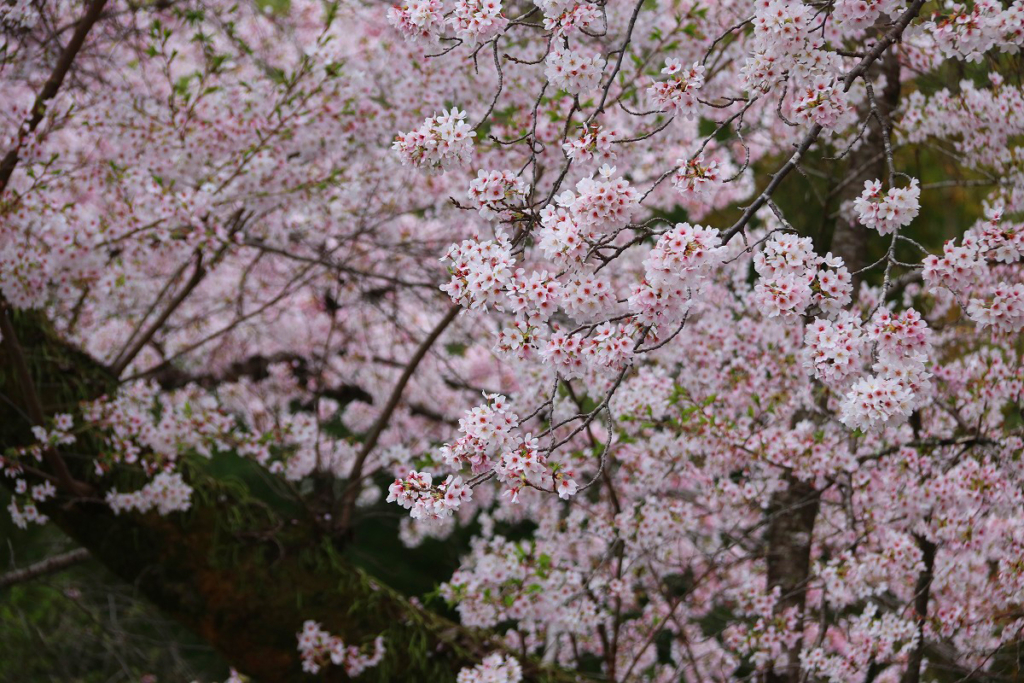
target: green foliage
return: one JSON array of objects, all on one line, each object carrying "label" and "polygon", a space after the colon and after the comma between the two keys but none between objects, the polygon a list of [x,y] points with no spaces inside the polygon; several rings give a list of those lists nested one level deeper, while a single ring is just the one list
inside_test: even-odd
[{"label": "green foliage", "polygon": [[[136,591],[92,560],[0,591],[0,681],[24,683],[106,683],[110,681],[136,681],[145,674],[159,674],[159,682],[200,681],[206,683],[225,680],[229,666],[210,646],[147,603]],[[0,537],[8,541],[0,549],[0,572],[30,564],[69,549],[66,538],[51,526],[34,526],[22,531],[12,526],[8,515],[0,515]],[[0,492],[0,506],[6,505],[6,497]]]}]

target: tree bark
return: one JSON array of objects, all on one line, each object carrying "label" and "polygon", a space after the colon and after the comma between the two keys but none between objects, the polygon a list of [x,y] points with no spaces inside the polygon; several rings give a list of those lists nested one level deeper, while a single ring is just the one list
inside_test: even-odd
[{"label": "tree bark", "polygon": [[[809,484],[788,476],[788,488],[773,494],[768,508],[769,522],[767,532],[767,580],[769,590],[779,588],[779,598],[775,606],[775,613],[780,614],[792,608],[796,609],[799,615],[801,632],[806,600],[806,594],[814,527],[819,507],[819,492]],[[772,668],[765,676],[766,683],[800,683],[799,647],[794,651],[787,651],[788,661],[785,665]]]},{"label": "tree bark", "polygon": [[[864,181],[887,178],[887,169],[884,151],[883,133],[877,121],[870,117],[870,111],[865,111],[862,120],[870,121],[860,145],[849,153],[846,172],[839,175],[842,180],[841,187],[829,189],[835,193],[827,207],[838,207],[860,195],[864,189]],[[850,272],[854,273],[867,266],[874,260],[868,249],[869,230],[858,224],[852,224],[841,216],[826,222],[817,238],[815,246],[821,254],[829,250],[843,259]],[[885,75],[886,85],[878,95],[877,102],[881,115],[887,119],[899,104],[901,92],[899,55],[890,50],[875,63],[869,73],[879,72]],[[853,278],[855,291],[863,278],[858,275]]]},{"label": "tree bark", "polygon": [[918,578],[915,588],[915,599],[914,604],[918,630],[918,642],[908,661],[907,668],[900,683],[920,683],[921,677],[921,669],[927,644],[925,638],[924,628],[928,612],[930,596],[930,590],[934,574],[934,568],[937,546],[924,537],[917,535],[915,537],[922,552],[922,560],[924,567]]}]

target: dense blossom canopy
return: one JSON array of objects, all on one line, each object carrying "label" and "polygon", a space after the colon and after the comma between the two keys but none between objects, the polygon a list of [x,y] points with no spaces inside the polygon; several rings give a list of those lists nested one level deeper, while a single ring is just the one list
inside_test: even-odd
[{"label": "dense blossom canopy", "polygon": [[[14,319],[32,312],[118,378],[118,389],[61,414],[21,413],[34,424],[32,443],[5,444],[0,468],[13,493],[8,511],[19,525],[45,522],[44,505],[92,490],[120,515],[178,515],[194,503],[187,462],[229,451],[255,461],[302,492],[325,528],[340,535],[383,498],[407,509],[400,536],[410,547],[469,527],[474,536],[457,572],[438,589],[466,626],[493,629],[506,648],[455,674],[460,682],[519,682],[526,659],[615,681],[918,681],[1015,671],[1024,629],[1024,221],[1024,87],[1020,82],[1024,2],[891,0],[406,0],[390,8],[361,0],[269,2],[205,0],[11,0],[0,9],[0,292],[5,346],[16,348]],[[311,621],[285,625],[307,672],[338,666],[357,676],[399,644],[375,637],[348,644]],[[85,441],[100,444],[80,482],[61,463]],[[338,479],[340,496],[311,495],[324,477]]]}]

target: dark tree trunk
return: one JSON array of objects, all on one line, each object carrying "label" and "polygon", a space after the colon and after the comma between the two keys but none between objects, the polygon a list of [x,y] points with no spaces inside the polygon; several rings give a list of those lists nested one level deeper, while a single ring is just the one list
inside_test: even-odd
[{"label": "dark tree trunk", "polygon": [[[839,175],[842,180],[842,187],[833,186],[828,189],[835,192],[826,209],[832,210],[860,195],[866,180],[887,179],[887,170],[882,133],[877,120],[871,119],[859,147],[849,153],[846,172]],[[852,224],[843,217],[838,217],[833,220],[826,220],[815,245],[820,253],[830,251],[843,259],[851,274],[869,265],[873,260],[868,248],[869,229],[857,224]],[[876,101],[882,115],[887,118],[899,104],[901,91],[899,56],[893,51],[888,51],[870,70],[872,76],[880,72],[885,75],[886,83],[881,92],[876,91]],[[861,276],[854,276],[855,289],[860,284]],[[862,112],[862,120],[868,120],[870,110]]]},{"label": "dark tree trunk", "polygon": [[[809,484],[789,477],[787,488],[773,494],[768,510],[769,520],[766,537],[767,545],[767,577],[769,590],[778,587],[780,594],[775,610],[778,614],[795,607],[800,616],[801,628],[805,609],[807,584],[814,527],[819,507],[819,492]],[[788,652],[789,660],[785,667],[776,667],[765,675],[765,683],[800,683],[799,650]]]},{"label": "dark tree trunk", "polygon": [[918,631],[918,642],[908,661],[907,668],[900,683],[920,683],[921,677],[921,669],[926,647],[924,628],[928,613],[930,596],[930,590],[934,574],[934,568],[937,546],[922,536],[915,536],[922,553],[922,560],[924,567],[918,578],[915,588],[915,596],[914,605]]}]

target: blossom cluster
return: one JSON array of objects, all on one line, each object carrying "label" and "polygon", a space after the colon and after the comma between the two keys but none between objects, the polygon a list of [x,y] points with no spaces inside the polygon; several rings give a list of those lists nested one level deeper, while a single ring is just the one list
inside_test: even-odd
[{"label": "blossom cluster", "polygon": [[123,494],[114,489],[110,489],[104,498],[115,514],[131,511],[145,513],[155,508],[160,515],[164,515],[187,510],[191,504],[192,487],[185,482],[180,472],[161,472],[139,490]]},{"label": "blossom cluster", "polygon": [[1015,51],[1024,41],[1024,2],[1015,0],[1008,7],[996,0],[977,0],[972,3],[949,2],[945,12],[937,14],[934,20],[924,25],[922,29],[927,30],[937,46],[945,56],[960,58],[970,62],[981,60],[985,53],[997,47],[1003,51]]},{"label": "blossom cluster", "polygon": [[526,269],[518,268],[507,286],[506,295],[508,300],[504,307],[531,320],[546,319],[552,315],[557,308],[557,303],[560,298],[562,286],[558,279],[546,271],[534,271],[527,276]]},{"label": "blossom cluster", "polygon": [[817,124],[827,129],[834,129],[848,110],[849,104],[841,83],[836,79],[831,79],[825,76],[818,76],[805,87],[800,93],[794,107],[794,112],[797,119],[806,124]]},{"label": "blossom cluster", "polygon": [[851,302],[852,288],[852,278],[842,259],[829,253],[822,257],[814,253],[810,238],[803,238],[787,233],[776,233],[765,243],[764,248],[754,256],[754,266],[760,278],[754,289],[755,303],[765,316],[789,318],[801,315],[813,304],[826,316],[835,315]]},{"label": "blossom cluster", "polygon": [[840,420],[849,427],[864,430],[899,424],[927,400],[930,389],[927,366],[931,349],[930,330],[917,311],[908,309],[897,315],[885,309],[879,309],[867,329],[867,338],[875,345],[877,360],[873,367],[876,375],[863,378],[854,383],[842,404]]},{"label": "blossom cluster", "polygon": [[722,259],[725,252],[717,229],[682,223],[662,235],[643,263],[645,276],[644,281],[635,288],[629,300],[630,309],[645,323],[652,324],[674,320],[686,312],[687,304],[703,280]]},{"label": "blossom cluster", "polygon": [[696,92],[702,88],[705,81],[705,68],[702,64],[694,62],[690,67],[684,67],[679,59],[669,58],[661,73],[668,76],[666,80],[656,82],[648,88],[648,94],[657,108],[670,112],[678,111],[681,115],[688,119],[692,119],[699,114],[699,103]]},{"label": "blossom cluster", "polygon": [[26,458],[31,458],[38,462],[42,461],[44,449],[68,445],[75,443],[76,437],[72,432],[74,424],[73,417],[66,413],[57,413],[49,420],[52,426],[48,429],[41,425],[33,425],[30,430],[36,442],[29,445],[8,450],[8,456],[0,456],[0,473],[6,470],[7,476],[17,476],[20,471],[17,463]]},{"label": "blossom cluster", "polygon": [[881,180],[865,180],[864,190],[860,196],[854,200],[854,207],[858,215],[858,221],[863,225],[884,235],[890,234],[910,224],[918,215],[920,208],[920,188],[917,179],[911,179],[909,187],[905,188],[892,187],[883,196]]},{"label": "blossom cluster", "polygon": [[597,5],[589,2],[580,2],[576,0],[537,0],[535,4],[542,10],[544,17],[543,24],[545,31],[551,31],[556,39],[584,30],[600,22],[601,12]]},{"label": "blossom cluster", "polygon": [[587,253],[588,242],[597,237],[597,232],[581,222],[572,210],[572,198],[564,197],[565,205],[549,205],[541,211],[541,227],[538,234],[538,246],[547,258],[560,265],[581,264]]},{"label": "blossom cluster", "polygon": [[482,308],[500,304],[503,300],[503,290],[512,277],[511,269],[515,261],[511,254],[511,247],[500,233],[496,241],[489,240],[481,242],[466,240],[459,244],[452,244],[441,260],[452,261],[449,270],[452,279],[440,288],[455,302],[472,309]]},{"label": "blossom cluster", "polygon": [[572,334],[557,330],[552,333],[540,353],[541,358],[554,367],[562,378],[567,379],[582,377],[588,368],[601,368],[619,370],[631,362],[635,343],[632,337],[632,326],[603,323],[594,327],[589,335]]},{"label": "blossom cluster", "polygon": [[678,167],[672,178],[673,187],[681,194],[685,196],[690,196],[699,201],[707,201],[725,180],[724,168],[720,166],[717,160],[706,160],[703,153],[691,159],[681,159],[676,162]]},{"label": "blossom cluster", "polygon": [[885,361],[909,363],[918,363],[926,360],[930,344],[930,331],[920,314],[915,309],[908,309],[898,314],[893,313],[886,309],[880,309],[871,321],[868,331],[869,338],[877,344],[877,353],[880,360]]},{"label": "blossom cluster", "polygon": [[942,286],[954,291],[964,291],[982,281],[986,269],[984,259],[980,258],[977,244],[965,238],[963,245],[957,245],[951,240],[945,244],[943,256],[931,254],[925,258],[923,276],[927,282],[938,286]]},{"label": "blossom cluster", "polygon": [[470,182],[467,197],[473,207],[477,209],[481,217],[488,220],[499,220],[504,221],[512,219],[520,209],[529,191],[529,185],[519,176],[510,170],[499,171],[495,170],[489,171],[481,169],[475,178]]},{"label": "blossom cluster", "polygon": [[502,15],[502,3],[498,0],[458,0],[449,21],[456,37],[471,46],[484,42],[503,32],[508,24],[508,19]]},{"label": "blossom cluster", "polygon": [[860,372],[867,341],[858,319],[850,314],[841,314],[834,322],[820,317],[806,327],[805,342],[809,353],[806,364],[810,367],[815,377],[830,385],[841,385],[849,377]]},{"label": "blossom cluster", "polygon": [[408,164],[434,172],[439,172],[468,163],[473,153],[473,139],[476,134],[465,121],[467,113],[456,108],[452,108],[432,117],[428,117],[418,129],[406,133],[398,132],[392,147],[399,155],[403,164]]},{"label": "blossom cluster", "polygon": [[387,502],[396,502],[401,506],[409,510],[413,519],[435,522],[450,516],[465,502],[472,498],[472,489],[464,485],[461,477],[449,475],[444,482],[435,486],[429,473],[410,471],[405,479],[397,479],[389,486]]},{"label": "blossom cluster", "polygon": [[450,28],[454,38],[472,46],[486,41],[503,32],[508,24],[508,20],[502,13],[502,3],[498,0],[457,0],[454,8],[446,13],[442,0],[410,0],[389,8],[387,16],[389,23],[409,41],[434,44],[442,38],[446,28]]},{"label": "blossom cluster", "polygon": [[605,165],[599,169],[599,176],[595,178],[584,178],[576,184],[577,195],[567,191],[556,197],[559,206],[567,207],[578,222],[594,230],[603,231],[622,226],[627,223],[634,213],[639,196],[634,187],[623,177],[614,178],[616,167]]},{"label": "blossom cluster", "polygon": [[457,676],[457,683],[520,683],[523,679],[522,669],[517,660],[510,655],[503,655],[499,653],[493,653],[483,659],[481,663],[472,667],[467,667],[460,670]]},{"label": "blossom cluster", "polygon": [[842,654],[828,654],[828,649],[821,647],[808,649],[801,653],[800,662],[803,670],[831,683],[841,683],[855,677],[873,662],[899,661],[907,656],[916,646],[920,635],[913,619],[890,613],[879,614],[878,605],[869,602],[860,614],[844,619],[844,629],[848,634],[848,646]]},{"label": "blossom cluster", "polygon": [[519,426],[519,417],[512,409],[506,397],[498,394],[484,394],[486,402],[471,409],[459,420],[459,430],[463,433],[462,437],[452,444],[443,446],[441,450],[442,459],[446,465],[460,467],[468,465],[476,475],[486,471],[491,467],[490,459],[501,450],[517,445],[516,431]]},{"label": "blossom cluster", "polygon": [[873,25],[879,16],[885,14],[892,16],[895,11],[903,6],[902,0],[837,0],[831,13],[834,20],[853,29],[865,29]]},{"label": "blossom cluster", "polygon": [[443,3],[439,0],[410,0],[400,5],[396,5],[388,9],[388,22],[409,40],[422,40],[433,42],[444,25]]},{"label": "blossom cluster", "polygon": [[1007,333],[1015,333],[1024,328],[1024,283],[1011,284],[1004,282],[1000,282],[991,289],[991,299],[972,298],[967,308],[968,315],[982,327],[991,327],[998,332]]},{"label": "blossom cluster", "polygon": [[459,422],[459,429],[463,435],[453,443],[441,447],[441,460],[450,467],[457,468],[468,466],[474,474],[482,474],[493,470],[501,482],[507,486],[506,493],[514,503],[518,499],[520,490],[525,486],[557,492],[561,498],[566,499],[576,493],[577,485],[570,470],[549,464],[536,439],[530,434],[520,434],[520,418],[512,409],[506,397],[496,394],[485,394],[486,403],[469,410]]},{"label": "blossom cluster", "polygon": [[969,317],[981,327],[989,327],[998,333],[1014,333],[1024,328],[1024,310],[1022,304],[1024,285],[1008,266],[1015,264],[1024,258],[1024,229],[1018,224],[1003,220],[1003,206],[998,205],[987,207],[986,218],[965,233],[959,245],[953,240],[945,242],[943,256],[929,255],[924,259],[923,278],[930,286],[947,288],[967,303],[965,308]]},{"label": "blossom cluster", "polygon": [[[819,76],[832,77],[838,74],[837,63],[819,50],[824,41],[813,30],[812,9],[803,3],[786,0],[768,0],[757,4],[753,19],[754,33],[753,50],[746,59],[742,72],[745,83],[752,90],[768,91],[778,80],[787,77],[796,84]],[[830,91],[828,95],[839,95],[839,91]]]},{"label": "blossom cluster", "polygon": [[630,220],[636,210],[639,196],[634,187],[624,178],[613,178],[616,169],[605,164],[600,170],[598,178],[584,178],[576,184],[576,194],[568,190],[556,196],[554,204],[549,204],[540,211],[541,228],[538,234],[541,248],[547,257],[558,263],[568,264],[581,262],[586,253],[587,242],[596,239],[600,233],[623,226]]},{"label": "blossom cluster", "polygon": [[567,156],[575,163],[586,166],[598,163],[607,164],[613,162],[616,157],[612,146],[616,138],[614,130],[603,127],[597,123],[581,126],[578,134],[568,139],[562,146]]},{"label": "blossom cluster", "polygon": [[[527,547],[496,535],[489,538],[475,539],[468,557],[450,579],[440,587],[441,596],[455,605],[463,624],[470,627],[491,627],[505,620],[517,620],[522,632],[529,633],[543,624],[556,627],[563,632],[585,634],[598,623],[600,617],[597,606],[584,590],[585,568],[574,565],[563,548],[543,539]],[[582,514],[576,512],[566,521],[568,526],[578,528]]]},{"label": "blossom cluster", "polygon": [[556,49],[549,53],[545,60],[546,67],[545,74],[549,82],[555,87],[574,95],[585,94],[598,88],[605,65],[605,60],[599,56],[588,56],[569,50],[564,51]]},{"label": "blossom cluster", "polygon": [[360,648],[350,645],[346,646],[343,640],[323,629],[320,624],[312,620],[307,620],[303,625],[302,631],[297,634],[299,652],[304,673],[317,674],[328,664],[343,667],[347,677],[354,677],[379,664],[385,653],[384,639],[379,636],[374,640],[372,652],[365,652]]},{"label": "blossom cluster", "polygon": [[574,320],[581,323],[591,321],[610,309],[615,302],[615,292],[608,280],[598,275],[588,272],[578,272],[569,277],[561,285],[561,302],[564,312]]},{"label": "blossom cluster", "polygon": [[866,430],[880,426],[893,426],[905,420],[912,412],[912,395],[910,389],[896,378],[879,376],[868,376],[855,382],[843,400],[840,416],[840,420],[852,429]]},{"label": "blossom cluster", "polygon": [[56,496],[56,489],[54,485],[47,481],[29,487],[27,480],[23,479],[16,479],[13,494],[6,508],[11,518],[12,523],[19,528],[26,529],[30,523],[43,524],[48,521],[48,517],[40,511],[38,504],[51,499]]}]

